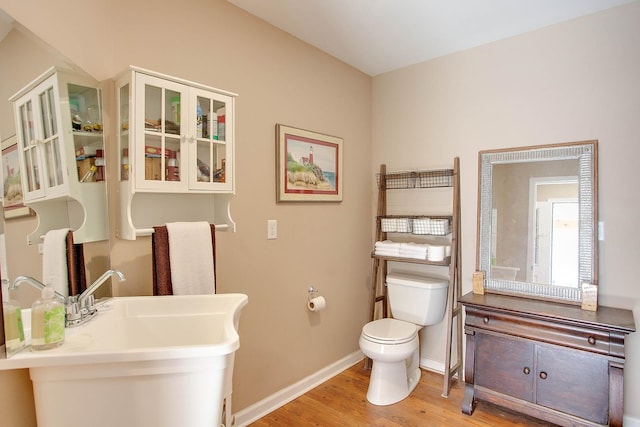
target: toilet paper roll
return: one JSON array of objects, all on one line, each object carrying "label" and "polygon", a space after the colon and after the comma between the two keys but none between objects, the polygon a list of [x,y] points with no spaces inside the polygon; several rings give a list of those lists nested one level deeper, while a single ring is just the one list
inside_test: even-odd
[{"label": "toilet paper roll", "polygon": [[445,258],[445,246],[433,245],[429,245],[428,249],[427,258],[428,261],[436,262],[440,262],[444,260]]},{"label": "toilet paper roll", "polygon": [[318,296],[308,301],[308,309],[313,312],[324,310],[326,306],[326,302],[324,297],[320,296]]}]

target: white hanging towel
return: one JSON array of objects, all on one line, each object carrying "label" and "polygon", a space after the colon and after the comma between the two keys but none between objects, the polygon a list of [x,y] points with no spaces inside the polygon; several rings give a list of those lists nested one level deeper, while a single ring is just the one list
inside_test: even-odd
[{"label": "white hanging towel", "polygon": [[44,285],[50,285],[59,293],[66,297],[69,296],[68,269],[66,240],[68,234],[71,230],[67,228],[62,229],[48,231],[44,236],[43,249],[43,264],[42,277]]},{"label": "white hanging towel", "polygon": [[169,254],[171,270],[171,279],[174,295],[184,295],[215,294],[215,282],[213,252],[210,223],[204,222],[176,222],[166,224],[169,244]]}]

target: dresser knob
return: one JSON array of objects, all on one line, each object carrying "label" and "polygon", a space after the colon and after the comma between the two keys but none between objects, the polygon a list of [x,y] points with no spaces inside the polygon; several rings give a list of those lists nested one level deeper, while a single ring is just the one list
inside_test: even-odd
[{"label": "dresser knob", "polygon": [[525,375],[529,375],[530,373],[530,369],[529,367],[525,367],[523,370],[523,372]]},{"label": "dresser knob", "polygon": [[547,373],[543,371],[541,371],[539,375],[539,377],[543,380],[547,379]]},{"label": "dresser knob", "polygon": [[588,339],[588,343],[592,345],[595,345],[596,343],[596,338],[593,336],[589,336]]},{"label": "dresser knob", "polygon": [[486,324],[488,324],[490,319],[488,318],[490,317],[486,316],[483,318],[483,322]]}]

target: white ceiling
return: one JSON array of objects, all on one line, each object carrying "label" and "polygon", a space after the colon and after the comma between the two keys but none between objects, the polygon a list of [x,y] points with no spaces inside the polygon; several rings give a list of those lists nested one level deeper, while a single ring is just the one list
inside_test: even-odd
[{"label": "white ceiling", "polygon": [[638,0],[227,0],[231,3],[368,74],[373,76],[455,52],[467,49]]}]

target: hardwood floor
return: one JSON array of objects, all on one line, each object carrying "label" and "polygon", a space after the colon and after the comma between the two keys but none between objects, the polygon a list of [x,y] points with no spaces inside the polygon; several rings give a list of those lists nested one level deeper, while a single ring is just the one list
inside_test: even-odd
[{"label": "hardwood floor", "polygon": [[384,426],[388,427],[459,426],[499,427],[504,426],[550,426],[550,424],[480,401],[472,417],[461,413],[461,408],[464,386],[458,382],[454,383],[448,399],[441,397],[443,376],[423,369],[421,381],[411,395],[397,404],[386,406],[371,405],[366,398],[370,370],[365,370],[362,361],[347,370],[250,425],[254,427],[311,426]]}]

